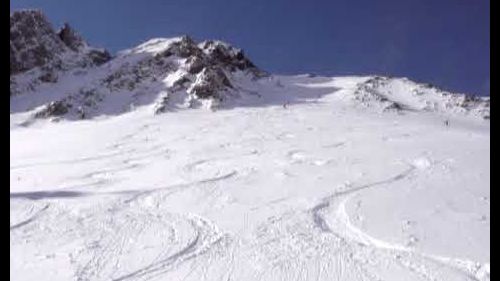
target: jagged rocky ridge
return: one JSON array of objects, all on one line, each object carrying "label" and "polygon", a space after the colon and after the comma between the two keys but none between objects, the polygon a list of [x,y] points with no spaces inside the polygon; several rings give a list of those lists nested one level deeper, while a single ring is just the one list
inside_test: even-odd
[{"label": "jagged rocky ridge", "polygon": [[153,39],[132,49],[124,51],[112,58],[107,51],[92,48],[67,24],[60,30],[56,32],[40,11],[27,10],[12,13],[11,19],[11,96],[37,94],[30,103],[36,110],[33,116],[38,118],[64,115],[69,118],[87,118],[97,115],[103,111],[107,113],[118,113],[128,110],[130,106],[154,103],[156,113],[167,111],[169,104],[189,107],[193,107],[208,101],[213,107],[228,96],[238,94],[231,82],[232,74],[238,72],[254,79],[267,75],[261,71],[244,55],[243,51],[220,41],[205,41],[198,44],[188,36],[169,39]]},{"label": "jagged rocky ridge", "polygon": [[[10,19],[10,73],[12,82],[12,76],[17,74],[37,70],[38,77],[33,77],[41,82],[57,82],[57,72],[77,67],[88,67],[100,65],[110,60],[111,56],[106,50],[89,47],[85,41],[67,23],[59,31],[55,31],[44,15],[40,11],[34,10],[23,10],[11,14]],[[13,86],[11,82],[11,95],[13,92]],[[34,79],[33,83],[38,82]]]},{"label": "jagged rocky ridge", "polygon": [[[26,10],[12,13],[10,42],[11,70],[10,82],[11,112],[32,112],[31,118],[52,118],[83,119],[105,114],[120,114],[136,106],[151,105],[154,113],[162,113],[167,111],[204,105],[210,108],[215,108],[228,99],[240,97],[246,91],[239,86],[239,81],[253,81],[263,77],[274,78],[255,66],[241,50],[221,41],[208,40],[198,43],[188,36],[167,39],[163,38],[153,39],[112,56],[106,50],[90,47],[80,35],[66,23],[58,32],[51,25],[40,11]],[[427,111],[471,113],[489,119],[489,99],[449,93],[428,85],[414,83],[408,79],[373,76],[360,82],[350,95],[350,99],[358,105],[383,111]]]}]

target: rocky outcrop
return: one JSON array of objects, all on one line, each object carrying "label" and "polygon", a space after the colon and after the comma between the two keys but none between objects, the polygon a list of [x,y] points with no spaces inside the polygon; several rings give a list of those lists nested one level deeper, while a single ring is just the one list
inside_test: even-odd
[{"label": "rocky outcrop", "polygon": [[390,79],[386,77],[376,76],[360,84],[354,93],[354,98],[364,106],[369,107],[374,105],[381,106],[383,111],[400,111],[406,109],[406,106],[398,102],[392,100],[384,93],[383,88],[389,83]]},{"label": "rocky outcrop", "polygon": [[15,75],[35,69],[37,69],[42,73],[37,77],[40,82],[51,83],[55,82],[56,75],[52,72],[55,70],[66,70],[77,67],[90,67],[99,65],[110,60],[111,57],[108,51],[89,47],[80,35],[66,23],[60,31],[56,32],[50,23],[41,11],[37,10],[23,10],[14,12],[10,15],[10,76]]},{"label": "rocky outcrop", "polygon": [[260,72],[256,67],[244,54],[242,50],[233,47],[223,42],[219,41],[208,40],[203,42],[198,45],[208,57],[214,65],[215,64],[221,67],[229,69],[231,71],[242,70],[246,70],[255,71],[256,73]]},{"label": "rocky outcrop", "polygon": [[76,32],[68,23],[64,23],[63,29],[62,27],[57,34],[64,44],[72,50],[74,51],[78,51],[83,48],[86,47],[86,44],[82,37],[78,34]]},{"label": "rocky outcrop", "polygon": [[35,118],[46,118],[50,117],[61,116],[69,112],[69,111],[72,106],[71,104],[67,103],[64,101],[54,101],[46,105],[40,110],[35,113]]},{"label": "rocky outcrop", "polygon": [[66,51],[66,46],[59,38],[46,18],[40,11],[32,10],[27,10],[12,13],[10,17],[10,69],[11,75],[15,74],[45,65],[55,60],[58,56]]},{"label": "rocky outcrop", "polygon": [[458,112],[480,116],[485,119],[489,119],[490,113],[490,102],[489,98],[447,92],[429,84],[416,83],[406,78],[394,78],[378,76],[374,76],[359,84],[354,92],[353,99],[359,104],[364,107],[377,108],[383,111],[395,111],[400,112],[409,111],[450,112]]},{"label": "rocky outcrop", "polygon": [[224,90],[232,88],[232,86],[229,80],[221,68],[212,66],[213,67],[205,67],[201,72],[196,75],[195,81],[191,84],[187,90],[188,93],[193,95],[197,98],[205,99],[208,98],[222,99],[221,94]]}]

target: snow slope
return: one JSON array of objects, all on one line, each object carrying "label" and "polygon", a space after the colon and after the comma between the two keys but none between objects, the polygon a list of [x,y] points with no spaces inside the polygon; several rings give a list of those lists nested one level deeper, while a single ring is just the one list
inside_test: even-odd
[{"label": "snow slope", "polygon": [[489,121],[482,118],[490,112],[484,103],[464,102],[464,96],[441,95],[437,90],[401,78],[349,77],[269,76],[257,79],[236,71],[229,77],[237,95],[212,112],[200,107],[155,115],[152,104],[145,103],[121,114],[99,114],[90,119],[77,121],[41,119],[25,126],[32,113],[21,108],[32,99],[22,95],[11,99],[11,107],[20,106],[11,113],[10,222],[10,258],[11,280],[413,280],[490,280],[490,200]]}]

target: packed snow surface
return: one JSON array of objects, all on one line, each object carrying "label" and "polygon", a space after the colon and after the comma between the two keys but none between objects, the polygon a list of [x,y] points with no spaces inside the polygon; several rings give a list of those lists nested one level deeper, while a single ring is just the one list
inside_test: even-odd
[{"label": "packed snow surface", "polygon": [[[235,88],[246,94],[214,112],[201,108],[153,114],[150,105],[140,106],[125,114],[101,116],[87,120],[53,122],[43,119],[25,126],[26,112],[17,111],[11,114],[10,155],[10,280],[239,280],[344,280],[348,281],[369,280],[490,280],[490,198],[489,121],[470,115],[447,111],[438,102],[434,111],[426,111],[421,95],[410,95],[401,81],[387,86],[397,102],[409,106],[410,110],[370,110],[352,98],[363,94],[358,86],[371,77],[346,77],[270,76],[253,81],[235,83]],[[375,106],[368,96],[362,101]]]}]

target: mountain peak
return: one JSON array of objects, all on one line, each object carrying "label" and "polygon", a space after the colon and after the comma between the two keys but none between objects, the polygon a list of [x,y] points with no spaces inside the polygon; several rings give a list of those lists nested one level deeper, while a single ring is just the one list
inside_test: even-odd
[{"label": "mountain peak", "polygon": [[10,69],[11,75],[13,75],[39,68],[44,72],[41,76],[46,75],[49,69],[66,69],[84,66],[98,65],[112,58],[107,51],[89,47],[82,37],[67,23],[57,32],[40,10],[31,10],[22,10],[11,13],[10,18]]},{"label": "mountain peak", "polygon": [[29,70],[35,67],[40,67],[53,60],[57,54],[65,51],[65,46],[55,33],[52,26],[43,13],[38,10],[23,10],[14,12],[10,16],[10,70],[11,74],[15,74]]}]

